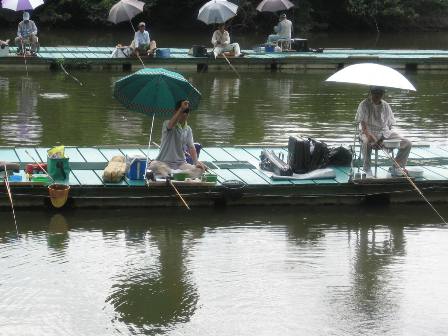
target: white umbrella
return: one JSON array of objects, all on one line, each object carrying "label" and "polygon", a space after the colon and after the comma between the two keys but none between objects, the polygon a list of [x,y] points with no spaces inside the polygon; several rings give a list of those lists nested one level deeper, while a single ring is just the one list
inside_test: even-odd
[{"label": "white umbrella", "polygon": [[270,12],[285,11],[289,9],[295,5],[291,2],[287,0],[263,0],[257,7],[256,9],[261,12]]},{"label": "white umbrella", "polygon": [[387,66],[371,63],[362,63],[351,65],[337,72],[325,80],[329,82],[350,83],[371,86],[377,86],[415,91],[417,89],[399,72]]},{"label": "white umbrella", "polygon": [[121,0],[113,6],[110,10],[108,18],[108,21],[112,22],[116,24],[120,22],[129,21],[135,16],[140,13],[143,12],[143,8],[145,4],[144,2],[136,0]]},{"label": "white umbrella", "polygon": [[19,11],[32,10],[41,5],[44,4],[44,0],[2,0],[2,8],[6,9],[10,9],[15,11]]},{"label": "white umbrella", "polygon": [[211,0],[201,7],[199,11],[197,19],[207,24],[211,24],[224,23],[228,20],[236,15],[238,8],[235,4],[225,0]]}]

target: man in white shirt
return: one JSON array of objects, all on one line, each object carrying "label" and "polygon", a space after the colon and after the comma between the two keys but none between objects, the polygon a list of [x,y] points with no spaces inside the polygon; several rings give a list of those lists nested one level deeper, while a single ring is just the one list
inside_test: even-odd
[{"label": "man in white shirt", "polygon": [[136,56],[145,55],[152,55],[156,49],[156,43],[153,39],[151,42],[149,33],[146,29],[145,31],[146,25],[144,22],[140,22],[138,26],[138,30],[135,32],[134,39],[131,44],[131,48],[133,52]]},{"label": "man in white shirt", "polygon": [[287,19],[286,14],[281,14],[279,18],[279,22],[274,28],[274,30],[275,34],[272,34],[268,36],[267,43],[270,44],[277,42],[279,40],[287,40],[289,41],[291,39],[292,23],[291,21]]},{"label": "man in white shirt", "polygon": [[228,32],[225,28],[225,24],[220,24],[217,29],[213,34],[211,42],[213,46],[213,52],[215,59],[219,55],[223,54],[226,56],[233,56],[237,57],[241,55],[240,47],[238,43],[230,43],[230,37]]},{"label": "man in white shirt", "polygon": [[[395,123],[394,115],[389,104],[382,99],[386,90],[381,87],[371,87],[369,97],[362,101],[359,105],[356,116],[356,120],[360,125],[360,135],[362,144],[363,168],[367,176],[372,176],[371,165],[371,154],[372,148],[382,146],[381,142],[386,139],[400,139],[400,147],[395,159],[402,169],[404,169],[412,146],[411,142],[392,130],[392,127]],[[401,169],[394,164],[391,170],[391,175],[401,175]]]},{"label": "man in white shirt", "polygon": [[25,44],[31,44],[31,54],[34,55],[36,54],[38,46],[37,27],[33,20],[30,20],[30,14],[27,12],[23,12],[23,21],[20,22],[18,26],[17,37],[16,36],[15,41],[17,48],[17,54],[23,54],[24,51],[22,50]]}]

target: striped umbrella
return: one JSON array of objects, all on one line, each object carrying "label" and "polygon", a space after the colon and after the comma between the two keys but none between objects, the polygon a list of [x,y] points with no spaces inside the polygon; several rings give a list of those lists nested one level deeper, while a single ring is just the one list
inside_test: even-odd
[{"label": "striped umbrella", "polygon": [[19,11],[32,10],[39,6],[44,4],[44,0],[2,0],[2,8],[6,9],[10,9],[15,11]]},{"label": "striped umbrella", "polygon": [[167,116],[171,117],[174,111],[176,102],[184,99],[189,100],[191,109],[197,109],[201,96],[200,92],[181,75],[181,74],[160,68],[146,68],[138,71],[115,82],[114,91],[114,97],[127,108],[133,111],[153,116],[165,117]]}]

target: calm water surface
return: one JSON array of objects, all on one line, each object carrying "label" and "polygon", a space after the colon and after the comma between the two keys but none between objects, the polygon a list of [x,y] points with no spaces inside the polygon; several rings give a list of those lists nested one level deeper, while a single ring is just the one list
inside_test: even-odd
[{"label": "calm water surface", "polygon": [[[190,214],[183,210],[76,211],[63,214],[40,212],[19,212],[17,235],[10,212],[0,212],[0,335],[349,335],[445,335],[448,328],[448,276],[445,259],[448,252],[448,231],[425,206],[395,206],[390,208],[278,208],[194,209]],[[242,144],[285,144],[290,134],[311,136],[330,142],[352,141],[354,113],[359,102],[367,94],[365,89],[351,86],[322,84],[333,71],[279,72],[241,72],[241,80],[229,71],[198,74],[192,71],[181,71],[203,94],[201,106],[189,116],[196,140],[208,146]],[[24,68],[0,71],[0,145],[53,146],[56,142],[77,146],[147,144],[150,122],[148,117],[125,110],[112,97],[113,82],[125,75],[121,72],[71,72],[82,82],[83,87],[62,73],[31,70],[28,77]],[[390,90],[387,97],[395,112],[398,130],[414,141],[447,145],[448,111],[448,81],[446,72],[419,72],[406,74],[419,90],[415,93]],[[312,41],[318,46],[345,47],[393,47],[393,41],[399,41],[400,47],[443,48],[444,34],[425,38],[354,36],[315,36]],[[88,42],[71,34],[68,43],[111,45],[112,41],[125,39],[114,35],[91,36]],[[159,142],[161,120],[155,120],[155,140]],[[67,43],[52,34],[51,45]],[[447,205],[437,205],[442,214],[448,216]]]},{"label": "calm water surface", "polygon": [[[438,224],[430,210],[396,206],[392,208],[367,209],[341,208],[283,208],[210,210],[196,209],[187,214],[184,210],[104,211],[79,211],[63,214],[18,212],[18,237],[8,213],[1,213],[0,242],[0,335],[380,335],[445,335],[448,327],[447,291],[448,279],[446,264],[448,230]],[[447,206],[442,213],[448,214]]]}]

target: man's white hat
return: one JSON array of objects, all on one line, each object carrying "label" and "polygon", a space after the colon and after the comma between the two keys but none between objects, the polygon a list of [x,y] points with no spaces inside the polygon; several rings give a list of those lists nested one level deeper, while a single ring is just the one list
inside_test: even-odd
[{"label": "man's white hat", "polygon": [[27,12],[23,12],[23,20],[29,20],[30,18],[30,14]]}]

